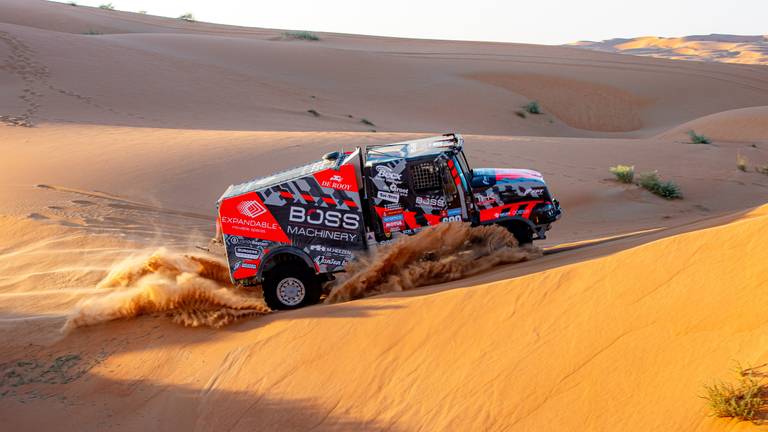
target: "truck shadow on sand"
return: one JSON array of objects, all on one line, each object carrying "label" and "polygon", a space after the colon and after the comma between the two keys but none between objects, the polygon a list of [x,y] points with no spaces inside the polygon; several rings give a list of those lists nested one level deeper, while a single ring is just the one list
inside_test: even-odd
[{"label": "truck shadow on sand", "polygon": [[[247,382],[217,382],[218,375],[200,387],[156,382],[150,379],[111,379],[100,375],[90,374],[77,381],[64,384],[37,384],[26,389],[19,387],[13,397],[0,398],[0,414],[19,430],[40,430],[53,422],[58,430],[94,431],[99,430],[151,430],[245,431],[327,430],[332,431],[363,430],[402,430],[395,425],[374,419],[356,419],[343,413],[342,396],[329,393],[318,399],[291,399],[274,397],[265,389],[257,388],[261,379],[259,369],[251,371]],[[237,390],[223,389],[219,386],[234,384]],[[40,412],[48,413],[41,417]]]}]

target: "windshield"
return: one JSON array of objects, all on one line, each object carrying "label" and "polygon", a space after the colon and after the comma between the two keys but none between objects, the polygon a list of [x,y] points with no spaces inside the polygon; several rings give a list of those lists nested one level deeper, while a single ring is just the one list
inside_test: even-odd
[{"label": "windshield", "polygon": [[464,153],[460,151],[458,159],[462,170],[463,171],[464,171],[467,176],[471,176],[471,171],[469,167]]}]

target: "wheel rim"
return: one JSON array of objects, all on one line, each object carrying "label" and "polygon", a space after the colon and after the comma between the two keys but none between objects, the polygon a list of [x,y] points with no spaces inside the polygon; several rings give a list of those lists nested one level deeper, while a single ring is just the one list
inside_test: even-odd
[{"label": "wheel rim", "polygon": [[305,286],[300,279],[289,277],[281,280],[277,286],[277,296],[280,302],[288,306],[293,306],[297,305],[303,301],[306,294]]}]

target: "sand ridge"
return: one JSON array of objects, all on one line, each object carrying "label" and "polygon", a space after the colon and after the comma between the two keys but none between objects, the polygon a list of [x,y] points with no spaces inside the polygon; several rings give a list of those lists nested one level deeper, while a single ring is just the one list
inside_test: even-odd
[{"label": "sand ridge", "polygon": [[598,42],[588,41],[583,41],[567,45],[598,51],[622,53],[635,55],[680,60],[718,62],[742,64],[768,65],[768,36],[761,35],[749,36],[718,34],[667,38],[650,36],[627,39],[611,39]]}]

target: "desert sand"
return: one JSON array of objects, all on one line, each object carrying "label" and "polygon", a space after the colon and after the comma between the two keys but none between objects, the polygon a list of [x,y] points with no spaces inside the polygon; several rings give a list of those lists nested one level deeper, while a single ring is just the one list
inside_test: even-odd
[{"label": "desert sand", "polygon": [[679,60],[700,61],[746,64],[764,65],[768,64],[768,36],[762,35],[750,36],[719,34],[679,37],[661,37],[649,36],[633,38],[619,38],[600,41],[581,41],[568,45],[593,50]]},{"label": "desert sand", "polygon": [[[552,46],[397,39],[326,33],[317,41],[294,40],[277,30],[216,25],[38,1],[0,0],[0,372],[0,415],[9,430],[410,430],[758,430],[759,425],[709,417],[701,395],[704,384],[727,377],[735,361],[757,366],[767,363],[765,302],[768,270],[768,177],[753,169],[768,164],[768,69],[762,66],[678,61]],[[215,201],[229,185],[308,162],[329,151],[414,138],[450,131],[463,132],[470,165],[531,168],[541,171],[566,212],[540,246],[545,255],[446,283],[288,312],[268,313],[257,294],[230,287],[214,265],[221,257],[198,250],[214,233]],[[148,305],[168,304],[169,293],[193,285],[210,295],[195,299],[240,320],[220,328],[184,327],[198,319]],[[617,164],[635,165],[637,172],[654,171],[680,185],[684,199],[669,201],[613,180],[607,168]],[[186,271],[156,274],[156,285],[120,284],[116,271],[138,271],[159,259]],[[530,100],[540,101],[544,114],[521,117],[515,113]],[[712,137],[713,145],[690,144],[686,132],[692,129]],[[92,326],[64,325],[92,306]],[[202,267],[184,257],[191,254],[214,262]],[[750,161],[747,172],[736,169],[737,154]]]}]

